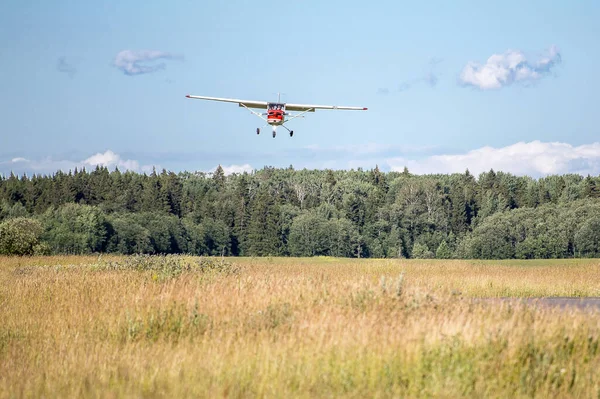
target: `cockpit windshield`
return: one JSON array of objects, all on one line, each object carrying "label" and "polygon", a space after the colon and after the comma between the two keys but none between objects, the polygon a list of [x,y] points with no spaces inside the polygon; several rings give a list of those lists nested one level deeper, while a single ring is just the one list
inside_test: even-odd
[{"label": "cockpit windshield", "polygon": [[279,103],[268,103],[268,110],[271,111],[281,111],[285,110],[285,104]]}]

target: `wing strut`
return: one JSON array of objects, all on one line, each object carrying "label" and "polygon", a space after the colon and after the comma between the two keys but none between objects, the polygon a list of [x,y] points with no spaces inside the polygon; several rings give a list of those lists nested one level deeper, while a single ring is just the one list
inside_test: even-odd
[{"label": "wing strut", "polygon": [[252,110],[243,103],[239,103],[239,105],[244,107],[245,108],[253,114],[255,115],[264,121],[268,123],[267,119],[264,118],[261,114],[261,113],[256,112]]},{"label": "wing strut", "polygon": [[304,114],[308,112],[314,112],[314,109],[312,108],[310,108],[300,113],[295,115],[289,119],[286,120],[286,123],[296,118],[300,117]]}]

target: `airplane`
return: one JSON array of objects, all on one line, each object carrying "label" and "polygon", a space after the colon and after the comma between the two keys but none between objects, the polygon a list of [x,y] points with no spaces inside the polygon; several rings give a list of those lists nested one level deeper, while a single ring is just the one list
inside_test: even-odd
[{"label": "airplane", "polygon": [[[306,112],[314,112],[318,109],[343,110],[367,110],[366,107],[333,106],[325,105],[295,104],[290,104],[282,103],[278,94],[278,102],[256,101],[252,101],[236,99],[211,97],[191,95],[186,95],[186,98],[235,103],[239,103],[239,107],[243,107],[267,123],[264,127],[268,125],[272,125],[272,134],[275,139],[277,127],[281,126],[288,131],[292,138],[295,131],[289,129],[285,124],[298,117],[303,117]],[[255,112],[250,108],[257,109],[267,109],[266,113]],[[297,111],[301,113],[293,115],[287,111]],[[260,128],[256,128],[256,134],[260,134]]]}]

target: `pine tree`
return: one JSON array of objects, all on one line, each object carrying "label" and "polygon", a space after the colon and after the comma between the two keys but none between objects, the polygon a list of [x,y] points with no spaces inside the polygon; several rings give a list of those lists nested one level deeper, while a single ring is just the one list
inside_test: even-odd
[{"label": "pine tree", "polygon": [[236,182],[234,196],[235,209],[232,242],[232,250],[233,254],[242,255],[246,252],[247,246],[247,234],[250,218],[251,209],[250,204],[250,196],[248,179],[246,175],[242,175]]},{"label": "pine tree", "polygon": [[225,185],[225,181],[226,179],[224,171],[220,164],[219,164],[215,171],[214,172],[212,178],[218,191],[220,191],[224,189]]},{"label": "pine tree", "polygon": [[167,210],[172,214],[177,216],[181,216],[182,200],[182,185],[180,180],[176,174],[172,172],[166,173],[166,172],[160,176],[162,183],[160,188],[161,192],[161,198]]},{"label": "pine tree", "polygon": [[414,244],[411,254],[411,258],[416,259],[429,259],[433,258],[433,254],[425,244],[421,244],[417,242],[417,243]]},{"label": "pine tree", "polygon": [[465,191],[462,182],[456,180],[450,192],[451,209],[450,222],[451,229],[456,235],[464,232],[468,229],[469,222],[467,213],[468,205],[465,198]]},{"label": "pine tree", "polygon": [[452,253],[450,249],[445,240],[443,240],[440,244],[436,251],[436,258],[439,259],[448,259],[452,257]]},{"label": "pine tree", "polygon": [[150,176],[145,177],[143,185],[142,201],[142,208],[141,210],[149,212],[157,211],[160,212],[168,212],[168,205],[164,193],[161,189],[162,185],[161,182],[161,178],[156,172],[154,168]]},{"label": "pine tree", "polygon": [[584,186],[582,198],[599,198],[600,196],[600,190],[597,185],[595,179],[588,175],[584,180],[583,182]]},{"label": "pine tree", "polygon": [[267,188],[264,184],[260,189],[253,204],[248,232],[248,240],[247,244],[249,253],[252,255],[265,256],[269,255],[274,256],[279,253],[279,237],[278,218],[279,214],[278,207],[275,200]]},{"label": "pine tree", "polygon": [[332,187],[336,185],[337,181],[335,176],[332,170],[328,169],[327,169],[325,181],[326,181],[326,183]]},{"label": "pine tree", "polygon": [[375,170],[374,168],[371,172],[371,183],[377,187],[384,189],[386,183],[385,180],[385,176],[380,170],[376,164]]}]

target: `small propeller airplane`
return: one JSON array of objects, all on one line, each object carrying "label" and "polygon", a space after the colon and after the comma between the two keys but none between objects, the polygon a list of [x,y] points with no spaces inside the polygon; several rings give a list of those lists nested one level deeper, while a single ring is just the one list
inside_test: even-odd
[{"label": "small propeller airplane", "polygon": [[[240,107],[244,107],[256,116],[265,121],[267,125],[263,126],[271,125],[273,138],[275,138],[277,127],[281,126],[288,131],[292,138],[295,131],[289,129],[285,124],[298,117],[303,117],[306,112],[314,112],[318,109],[341,110],[367,110],[366,107],[333,106],[327,105],[293,104],[282,103],[278,94],[278,102],[256,101],[251,101],[236,99],[211,97],[191,95],[186,95],[187,98],[234,103],[238,103]],[[267,109],[266,113],[255,112],[251,109]],[[296,114],[292,114],[287,111],[296,111],[301,113]],[[257,128],[255,133],[260,134],[260,128]]]}]

